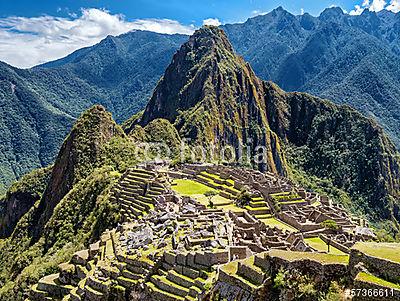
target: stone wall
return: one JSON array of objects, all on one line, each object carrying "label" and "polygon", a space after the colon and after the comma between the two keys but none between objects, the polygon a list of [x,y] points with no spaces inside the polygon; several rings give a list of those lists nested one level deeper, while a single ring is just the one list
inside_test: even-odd
[{"label": "stone wall", "polygon": [[345,253],[350,254],[350,249],[343,245],[331,239],[330,239],[326,236],[322,234],[319,237],[326,243],[328,244],[329,241],[330,245],[336,248]]},{"label": "stone wall", "polygon": [[364,254],[358,251],[359,250],[352,249],[350,253],[350,261],[349,265],[352,275],[355,276],[354,274],[358,273],[358,268],[357,270],[356,265],[362,262],[369,271],[374,274],[389,281],[397,283],[400,282],[400,263],[378,258]]}]

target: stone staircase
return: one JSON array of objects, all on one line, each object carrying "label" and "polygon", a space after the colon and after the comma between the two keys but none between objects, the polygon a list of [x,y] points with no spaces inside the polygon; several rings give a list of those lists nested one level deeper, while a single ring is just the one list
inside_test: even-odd
[{"label": "stone staircase", "polygon": [[156,173],[147,170],[134,168],[136,169],[129,169],[122,177],[114,191],[112,198],[116,203],[118,203],[121,209],[122,218],[122,222],[131,222],[136,219],[142,217],[150,211],[154,209],[154,205],[157,199],[165,190],[164,186],[156,180]]},{"label": "stone staircase", "polygon": [[263,283],[269,279],[267,267],[264,260],[262,256],[255,255],[257,256],[252,256],[244,260],[236,261],[231,262],[221,267],[219,271],[218,277],[218,281],[236,287],[238,287],[249,295],[256,295],[257,291],[263,287]]},{"label": "stone staircase", "polygon": [[245,208],[248,212],[250,214],[256,218],[262,220],[262,219],[266,219],[272,217],[271,210],[268,204],[264,199],[263,197],[255,196],[253,196],[251,201],[249,205]]},{"label": "stone staircase", "polygon": [[167,300],[171,301],[180,300],[184,300],[191,301],[198,300],[199,296],[210,286],[215,273],[210,269],[212,268],[189,262],[189,257],[195,258],[195,254],[180,254],[176,256],[171,253],[164,255],[164,259],[156,274],[152,275],[145,284],[145,288],[150,295],[156,300],[162,301]]}]

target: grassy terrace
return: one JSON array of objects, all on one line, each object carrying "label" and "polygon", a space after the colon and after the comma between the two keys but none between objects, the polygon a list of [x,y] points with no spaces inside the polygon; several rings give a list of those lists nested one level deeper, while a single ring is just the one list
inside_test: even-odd
[{"label": "grassy terrace", "polygon": [[392,289],[395,289],[400,290],[400,285],[386,281],[371,274],[363,272],[361,272],[357,275],[356,280],[367,282],[385,287]]},{"label": "grassy terrace", "polygon": [[225,181],[225,182],[230,184],[231,185],[231,189],[232,187],[233,189],[234,181],[230,179],[224,179],[217,175],[206,172],[201,172],[201,175],[210,177],[214,179],[216,179],[220,181]]},{"label": "grassy terrace", "polygon": [[272,218],[260,219],[265,225],[266,225],[273,228],[274,227],[275,227],[284,231],[287,230],[293,232],[297,232],[297,229],[285,223],[284,223],[277,219],[270,217]]},{"label": "grassy terrace", "polygon": [[275,200],[281,204],[290,205],[304,202],[306,200],[302,199],[298,199],[301,198],[298,194],[294,193],[284,192],[281,193],[271,194],[270,196]]},{"label": "grassy terrace", "polygon": [[[317,237],[315,238],[306,238],[305,241],[310,246],[318,251],[323,252],[328,252],[328,247],[327,245],[321,238]],[[347,254],[343,252],[336,248],[332,246],[330,246],[330,253],[328,254],[337,255],[345,255]]]},{"label": "grassy terrace", "polygon": [[349,264],[349,255],[338,255],[318,253],[298,252],[291,251],[275,250],[271,250],[268,254],[272,257],[277,257],[291,261],[295,261],[307,259],[322,263],[323,264]]},{"label": "grassy terrace", "polygon": [[[197,200],[202,205],[208,206],[209,202],[209,198],[207,198],[204,194],[209,191],[218,191],[207,186],[203,184],[193,180],[180,179],[176,179],[173,183],[172,189],[180,195],[183,196],[189,196]],[[232,200],[230,200],[219,195],[217,195],[212,198],[212,201],[217,208],[218,209],[222,209],[228,211],[241,212],[246,210],[241,208],[233,204]]]},{"label": "grassy terrace", "polygon": [[355,249],[367,255],[375,257],[392,261],[398,263],[400,263],[400,244],[398,243],[381,243],[368,242],[364,243],[356,243],[353,249]]}]

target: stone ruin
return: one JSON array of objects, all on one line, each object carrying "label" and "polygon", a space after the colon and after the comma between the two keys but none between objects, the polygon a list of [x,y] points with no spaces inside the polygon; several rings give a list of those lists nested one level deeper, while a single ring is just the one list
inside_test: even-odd
[{"label": "stone ruin", "polygon": [[[288,252],[306,254],[319,254],[304,239],[317,236],[346,253],[350,253],[350,249],[356,242],[370,239],[374,234],[364,230],[360,235],[360,229],[368,229],[358,220],[348,215],[344,209],[325,198],[297,187],[288,180],[275,175],[246,169],[209,165],[188,165],[173,169],[160,168],[160,164],[148,164],[147,169],[132,168],[125,173],[114,189],[111,199],[119,205],[122,215],[121,224],[115,229],[105,232],[97,243],[90,245],[88,249],[76,253],[69,263],[61,264],[59,273],[45,277],[33,286],[28,300],[91,300],[95,301],[118,300],[129,300],[129,294],[138,294],[141,300],[167,300],[201,300],[206,298],[211,291],[217,291],[231,300],[240,296],[239,300],[253,300],[258,290],[270,280],[271,269],[261,258],[277,252]],[[238,193],[245,188],[252,196],[252,200],[245,210],[237,212],[208,208],[190,197],[182,197],[171,191],[171,181],[177,178],[194,180],[216,189],[233,204]],[[262,221],[267,217],[274,217],[297,230],[291,231],[269,226]],[[277,194],[299,196],[294,200],[286,200],[278,212],[273,197]],[[323,228],[320,223],[326,220],[333,220],[341,227],[333,232]],[[210,181],[210,175],[217,175]]]}]

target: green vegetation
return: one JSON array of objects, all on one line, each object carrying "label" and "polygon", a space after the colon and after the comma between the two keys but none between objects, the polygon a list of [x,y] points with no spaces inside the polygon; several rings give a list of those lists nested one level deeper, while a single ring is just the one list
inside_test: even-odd
[{"label": "green vegetation", "polygon": [[288,296],[291,296],[291,300],[306,300],[312,301],[316,300],[321,301],[337,301],[342,300],[343,288],[340,287],[338,283],[334,281],[330,282],[321,282],[303,273],[296,269],[286,270],[281,269],[275,276],[273,280],[273,287],[278,293],[280,297],[279,299],[284,299]]},{"label": "green vegetation", "polygon": [[134,31],[118,37],[109,37],[93,47],[78,51],[63,59],[48,63],[43,66],[27,70],[20,70],[0,62],[0,71],[2,78],[0,85],[0,97],[2,101],[0,127],[0,136],[2,140],[0,155],[0,195],[5,192],[12,182],[33,169],[49,166],[53,162],[62,143],[75,120],[86,109],[97,103],[104,105],[112,112],[118,122],[122,122],[144,108],[147,100],[177,49],[188,39],[185,35],[166,35],[142,31]]},{"label": "green vegetation", "polygon": [[209,187],[201,183],[191,180],[180,179],[176,179],[175,181],[174,179],[174,184],[172,187],[173,191],[174,190],[179,194],[183,196],[203,195],[211,189]]},{"label": "green vegetation", "polygon": [[[322,252],[328,252],[328,246],[321,238],[317,237],[315,238],[306,238],[305,241],[306,243],[316,250]],[[336,248],[332,246],[330,246],[329,249],[330,250],[329,254],[336,255],[345,255],[347,254],[343,252]]]},{"label": "green vegetation", "polygon": [[392,283],[385,280],[377,277],[371,274],[363,272],[361,272],[357,275],[356,280],[367,282],[385,287],[392,289],[400,290],[400,285],[398,284]]},{"label": "green vegetation", "polygon": [[261,219],[262,222],[268,226],[273,228],[274,227],[275,227],[282,230],[287,230],[291,232],[297,232],[297,229],[285,223],[284,223],[277,219],[270,217],[272,218]]},{"label": "green vegetation", "polygon": [[41,197],[48,183],[52,169],[52,167],[34,170],[30,173],[24,176],[18,181],[13,184],[3,198],[0,198],[0,237],[7,237],[11,235],[17,222]]},{"label": "green vegetation", "polygon": [[357,250],[367,255],[375,257],[393,261],[399,263],[400,263],[400,255],[399,251],[400,245],[399,243],[385,243],[365,242],[357,242],[353,248],[353,249]]},{"label": "green vegetation", "polygon": [[335,231],[339,230],[340,227],[339,226],[334,220],[326,220],[322,222],[321,225],[323,227],[330,230],[335,230]]},{"label": "green vegetation", "polygon": [[251,194],[245,190],[244,190],[240,192],[240,193],[236,198],[235,202],[238,207],[244,208],[249,205],[252,200],[253,200]]},{"label": "green vegetation", "polygon": [[337,263],[338,264],[348,264],[349,260],[349,255],[340,255],[330,254],[316,253],[298,252],[278,250],[271,250],[269,253],[270,256],[283,258],[290,261],[297,261],[306,259],[313,260],[317,262],[331,264]]},{"label": "green vegetation", "polygon": [[210,190],[206,192],[205,191],[204,196],[208,198],[209,201],[208,206],[209,208],[214,209],[215,207],[215,206],[212,200],[214,197],[218,195],[218,192],[214,190]]},{"label": "green vegetation", "polygon": [[12,236],[3,242],[3,247],[0,256],[0,300],[21,300],[26,290],[43,276],[56,272],[58,264],[68,261],[74,252],[80,250],[91,241],[97,240],[104,230],[116,224],[118,217],[118,210],[109,200],[110,190],[120,175],[110,167],[105,167],[95,170],[88,178],[78,183],[63,199],[54,210],[54,214],[46,225],[43,236],[34,245],[30,245],[30,239],[29,230],[35,222],[34,218],[36,207],[32,208],[19,222]]}]

